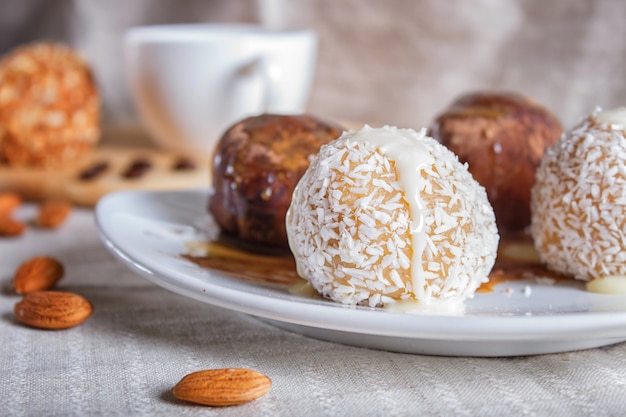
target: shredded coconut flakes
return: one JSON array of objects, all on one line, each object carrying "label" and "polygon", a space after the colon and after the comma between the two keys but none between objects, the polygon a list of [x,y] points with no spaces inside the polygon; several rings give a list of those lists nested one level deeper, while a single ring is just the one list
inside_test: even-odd
[{"label": "shredded coconut flakes", "polygon": [[[339,139],[324,146],[297,186],[287,218],[287,228],[291,247],[296,259],[299,274],[324,296],[345,304],[362,304],[374,307],[397,301],[416,300],[427,303],[437,299],[462,300],[472,296],[478,286],[486,280],[495,260],[498,238],[493,211],[488,203],[485,191],[451,152],[431,138],[422,137],[435,163],[414,172],[426,178],[424,189],[419,191],[424,206],[421,230],[426,239],[421,265],[412,265],[413,248],[410,226],[411,218],[405,191],[400,185],[394,162],[371,144],[350,139],[355,132],[347,132]],[[412,268],[420,268],[420,284],[413,289]]]},{"label": "shredded coconut flakes", "polygon": [[531,230],[540,258],[551,269],[585,281],[609,275],[626,275],[626,141],[623,130],[616,130],[605,124],[598,124],[594,119],[597,111],[564,136],[547,151],[537,171],[535,184],[531,193],[531,207],[532,213]]}]

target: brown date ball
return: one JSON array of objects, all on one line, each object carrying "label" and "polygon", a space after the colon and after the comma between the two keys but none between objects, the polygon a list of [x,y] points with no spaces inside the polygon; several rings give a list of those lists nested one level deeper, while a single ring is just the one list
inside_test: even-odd
[{"label": "brown date ball", "polygon": [[241,243],[260,249],[288,249],[288,244],[285,223],[286,212],[290,204],[293,190],[321,146],[340,136],[343,130],[339,127],[324,122],[310,115],[284,115],[265,114],[244,119],[230,127],[221,138],[214,153],[212,174],[213,186],[209,209],[224,235],[234,238]]},{"label": "brown date ball", "polygon": [[535,180],[535,172],[543,156],[545,149],[557,141],[562,133],[562,128],[557,118],[542,106],[525,96],[513,93],[472,93],[459,98],[444,112],[437,117],[431,128],[431,135],[459,156],[460,162],[467,162],[471,173],[478,182],[486,188],[489,200],[493,206],[498,227],[501,233],[520,231],[530,225],[530,192]]}]

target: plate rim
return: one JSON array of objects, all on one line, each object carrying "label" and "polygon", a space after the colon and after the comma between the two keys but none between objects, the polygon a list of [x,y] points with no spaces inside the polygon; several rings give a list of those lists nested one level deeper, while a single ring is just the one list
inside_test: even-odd
[{"label": "plate rim", "polygon": [[[95,222],[101,240],[106,248],[131,269],[158,285],[170,291],[199,301],[251,315],[298,325],[352,333],[415,339],[450,341],[536,341],[577,339],[583,335],[613,339],[617,342],[626,340],[626,312],[575,312],[551,315],[513,316],[461,316],[426,313],[399,313],[361,307],[350,307],[324,300],[320,303],[303,303],[299,301],[235,290],[217,285],[211,281],[203,283],[205,288],[199,288],[197,278],[184,280],[184,272],[179,271],[172,276],[171,271],[158,265],[147,265],[111,237],[105,220],[112,205],[127,197],[176,195],[181,197],[185,195],[196,195],[200,192],[209,193],[203,189],[166,191],[134,190],[113,192],[100,199],[95,209]],[[355,322],[382,314],[391,314],[387,317],[402,317],[398,322],[403,325],[384,329],[379,320],[374,320],[377,326],[372,326],[372,321],[367,321],[368,326],[355,326]],[[292,315],[286,317],[283,306],[299,306],[302,310],[291,311]],[[448,323],[454,323],[456,331],[452,333],[443,330]],[[234,279],[209,269],[209,274],[228,279]],[[339,311],[345,311],[338,317],[330,317]],[[245,304],[251,300],[256,302],[253,306]],[[239,281],[243,286],[251,284]]]}]

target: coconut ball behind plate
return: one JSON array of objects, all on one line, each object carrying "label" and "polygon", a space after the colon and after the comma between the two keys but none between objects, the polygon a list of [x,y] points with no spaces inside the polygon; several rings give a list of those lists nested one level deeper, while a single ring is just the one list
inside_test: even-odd
[{"label": "coconut ball behind plate", "polygon": [[585,281],[619,275],[626,275],[626,107],[610,111],[596,111],[571,130],[565,133],[557,143],[547,151],[537,171],[536,182],[532,190],[531,199],[532,218],[531,231],[540,258],[550,269]]},{"label": "coconut ball behind plate", "polygon": [[422,131],[392,127],[372,128],[365,126],[362,130],[345,132],[341,137],[322,147],[318,156],[311,164],[295,189],[287,216],[287,230],[290,247],[295,257],[299,275],[308,281],[323,296],[344,304],[378,306],[404,301],[416,301],[421,304],[449,303],[455,305],[472,296],[479,285],[488,280],[488,275],[494,263],[499,239],[493,210],[487,199],[485,190],[472,177],[465,165],[460,163],[454,154]]}]

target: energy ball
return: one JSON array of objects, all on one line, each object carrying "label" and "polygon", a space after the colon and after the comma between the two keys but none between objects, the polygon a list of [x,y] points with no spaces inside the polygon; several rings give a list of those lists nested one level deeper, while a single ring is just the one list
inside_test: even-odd
[{"label": "energy ball", "polygon": [[527,97],[511,93],[473,93],[461,97],[452,103],[451,107],[438,117],[431,128],[431,135],[459,156],[460,161],[469,163],[469,170],[477,181],[486,188],[489,199],[494,208],[498,226],[501,232],[515,232],[523,230],[530,224],[530,189],[534,183],[535,171],[544,153],[545,148],[553,144],[562,133],[561,124],[549,111]]},{"label": "energy ball", "polygon": [[597,110],[568,132],[552,147],[548,149],[537,171],[536,182],[532,190],[531,206],[532,210],[531,233],[541,260],[552,270],[586,281],[617,275],[626,275],[626,107],[610,111]]},{"label": "energy ball", "polygon": [[343,130],[309,115],[281,115],[266,114],[247,118],[235,124],[224,133],[217,146],[214,154],[212,172],[213,184],[209,210],[224,234],[252,249],[289,250],[285,228],[285,215],[291,201],[291,196],[297,183],[322,145],[340,136]]},{"label": "energy ball", "polygon": [[472,177],[465,165],[460,163],[454,154],[432,138],[425,136],[426,130],[399,129],[394,127],[372,128],[365,126],[361,130],[345,132],[340,138],[322,147],[319,155],[311,164],[295,189],[287,217],[287,232],[299,275],[310,283],[322,296],[341,303],[351,305],[382,306],[400,301],[415,301],[424,305],[434,305],[439,302],[453,306],[472,296],[481,283],[488,281],[488,275],[494,264],[499,239],[493,210],[487,199],[485,190]]},{"label": "energy ball", "polygon": [[10,52],[0,60],[0,160],[14,166],[58,166],[75,161],[88,151],[98,142],[100,135],[99,119],[100,115],[99,94],[89,67],[71,48],[62,45],[50,43],[34,43],[16,49]]}]

